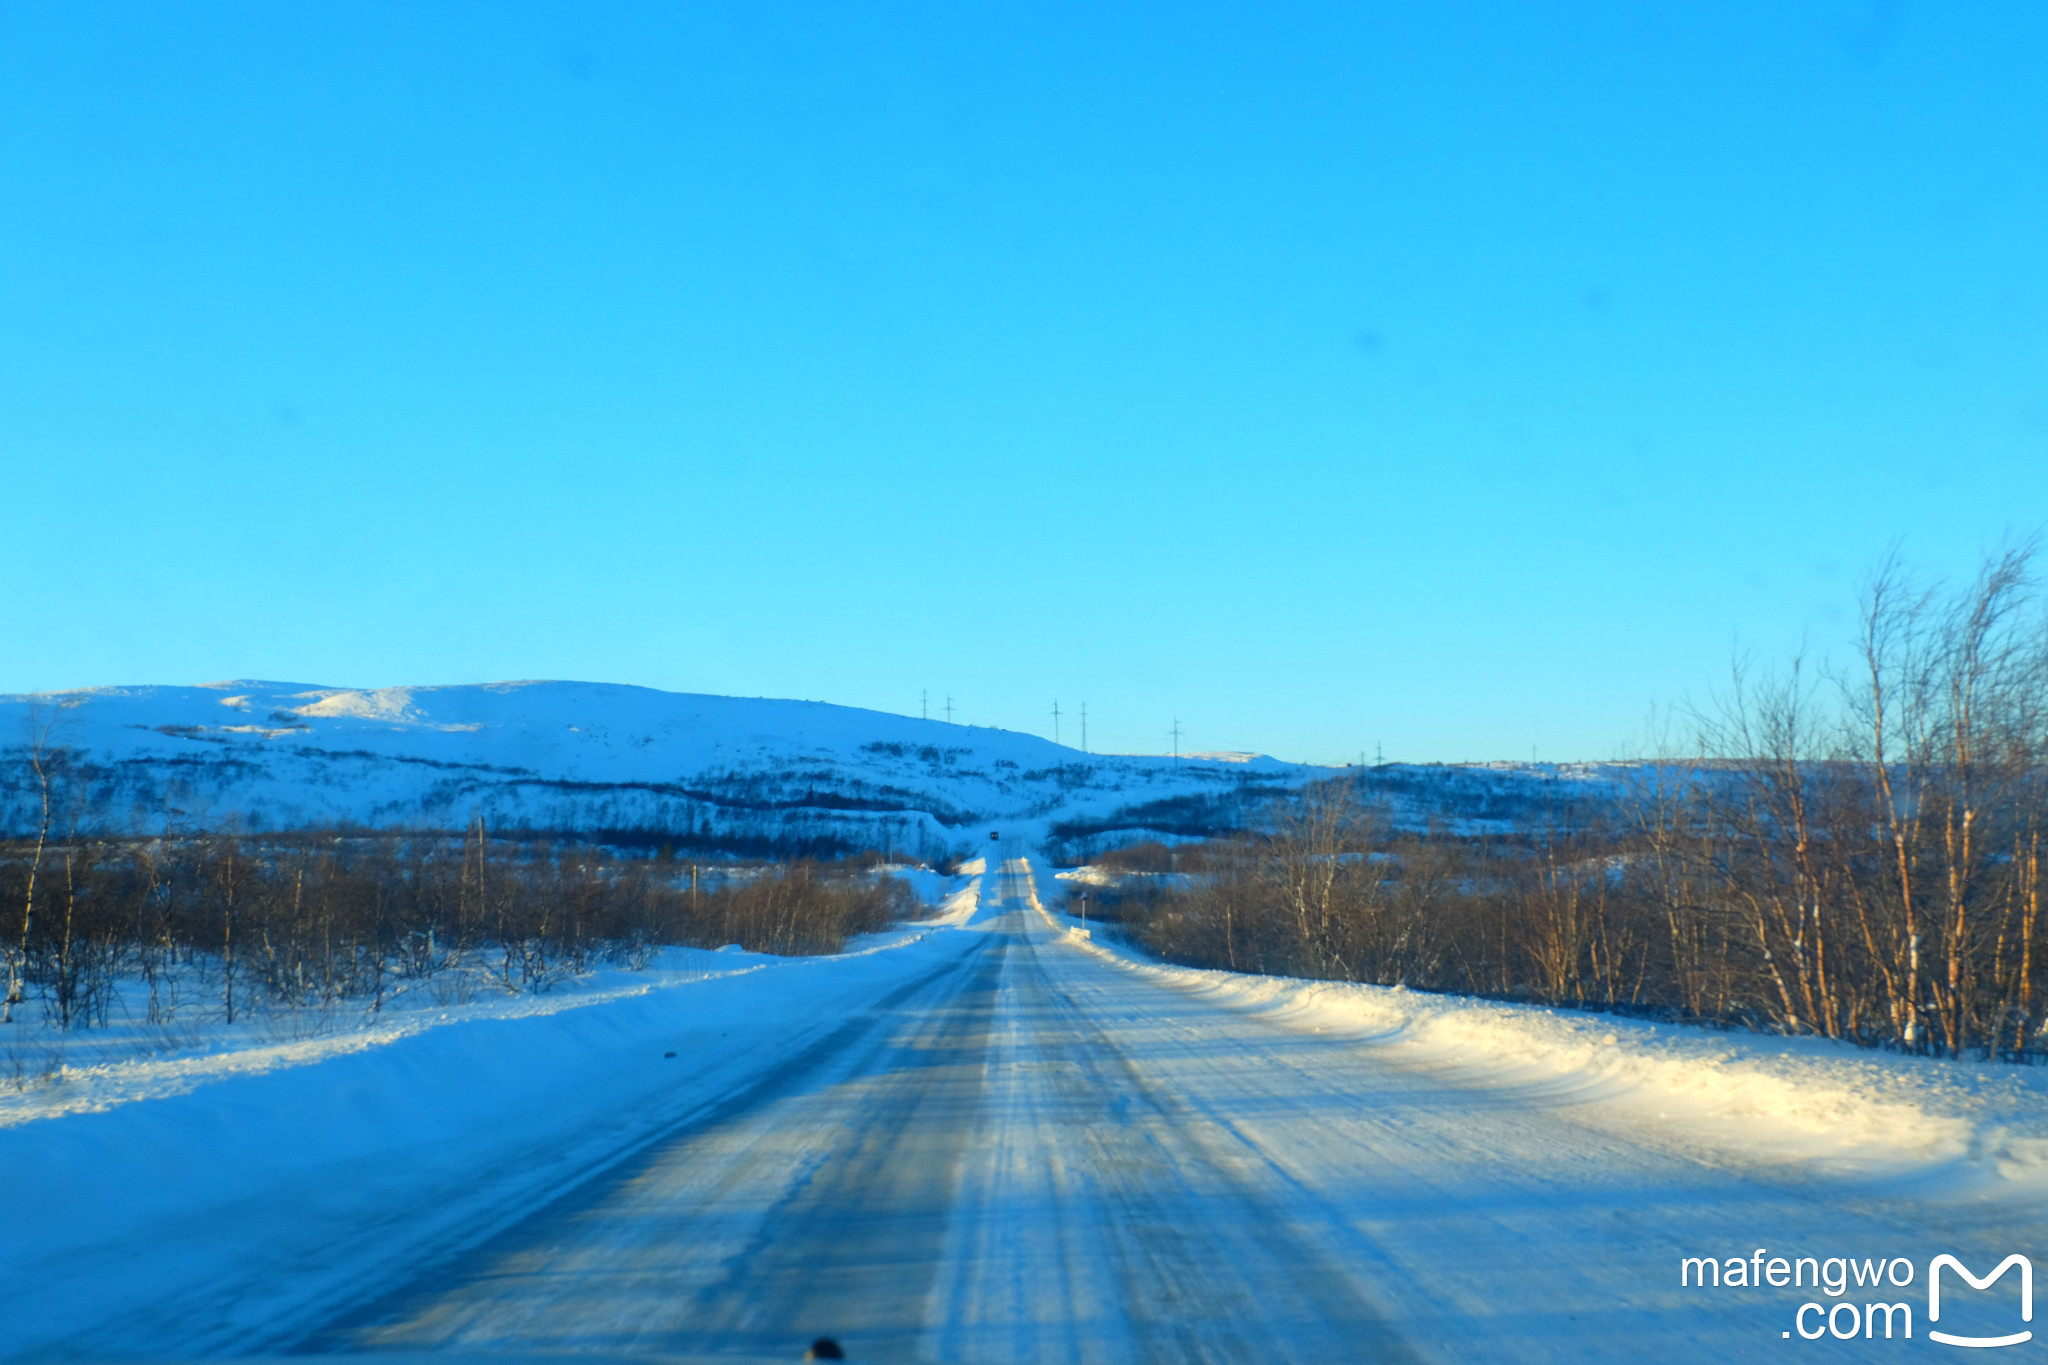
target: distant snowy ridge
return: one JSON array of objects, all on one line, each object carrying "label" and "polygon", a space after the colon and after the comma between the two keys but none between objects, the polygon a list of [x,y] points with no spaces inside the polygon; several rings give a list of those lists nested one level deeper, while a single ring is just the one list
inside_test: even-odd
[{"label": "distant snowy ridge", "polygon": [[28,827],[38,803],[22,753],[36,716],[56,720],[50,741],[71,755],[63,795],[67,817],[101,829],[149,830],[236,821],[253,830],[317,826],[456,829],[481,816],[493,830],[544,830],[633,843],[760,853],[892,848],[930,857],[970,847],[999,824],[1035,839],[1197,832],[1227,823],[1266,796],[1339,771],[1239,753],[1151,757],[1091,755],[1029,735],[821,703],[674,693],[623,685],[553,681],[357,689],[240,679],[187,687],[107,687],[0,699],[0,816],[13,831]]}]

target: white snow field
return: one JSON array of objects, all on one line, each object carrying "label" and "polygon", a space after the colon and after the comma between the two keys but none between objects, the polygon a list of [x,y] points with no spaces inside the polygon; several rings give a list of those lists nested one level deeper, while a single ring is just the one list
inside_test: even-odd
[{"label": "white snow field", "polygon": [[[628,992],[613,982],[514,1018],[462,1010],[361,1046],[312,1048],[244,1070],[170,1058],[93,1081],[91,1108],[25,1095],[0,1129],[0,1269],[7,1359],[164,1359],[307,1352],[783,1358],[828,1331],[864,1361],[1684,1361],[1877,1357],[1930,1350],[1926,1267],[1944,1252],[1982,1273],[2011,1251],[2039,1258],[2048,1101],[2029,1071],[1888,1061],[1842,1050],[1398,992],[1163,968],[1089,939],[1038,901],[1049,872],[1006,838],[992,870],[965,878],[938,922],[875,938],[839,958],[784,960],[704,953]],[[1828,1287],[1680,1286],[1683,1257],[1749,1262],[1810,1257]],[[1939,1327],[1955,1333],[2021,1326],[2010,1274],[1988,1295],[1950,1277]]]}]

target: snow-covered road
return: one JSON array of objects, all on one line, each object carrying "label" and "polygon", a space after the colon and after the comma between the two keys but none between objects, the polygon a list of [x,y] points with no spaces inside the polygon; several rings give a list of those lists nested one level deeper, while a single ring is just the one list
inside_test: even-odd
[{"label": "snow-covered road", "polygon": [[1757,1246],[1821,1255],[1924,1256],[1943,1239],[1925,1211],[1782,1171],[1775,1180],[1576,1121],[1570,1108],[1526,1088],[1456,1086],[1390,1065],[1352,1042],[1278,1027],[1195,999],[1081,947],[1036,906],[1028,861],[1005,863],[950,962],[888,994],[880,1004],[620,1172],[327,1328],[303,1345],[326,1349],[794,1354],[810,1333],[835,1332],[869,1360],[1716,1360],[1837,1346],[1780,1337],[1813,1292],[1680,1289],[1681,1255],[1746,1255]]},{"label": "snow-covered road", "polygon": [[1018,857],[983,879],[941,927],[848,958],[774,964],[549,1017],[449,1027],[363,1054],[0,1131],[13,1198],[0,1209],[0,1267],[11,1293],[0,1356],[37,1359],[244,1354],[255,1351],[796,1357],[812,1334],[832,1332],[868,1361],[1615,1361],[1868,1356],[1887,1343],[1791,1337],[1800,1303],[1910,1302],[1925,1350],[1924,1282],[1881,1290],[1679,1286],[1682,1256],[1928,1257],[1955,1250],[1983,1269],[2008,1249],[2036,1253],[2038,1203],[1910,1196],[1908,1181],[1710,1147],[1569,1084],[1444,1067],[1358,1035],[1229,1003],[1214,975],[1147,968],[1078,938],[1037,899],[1046,870]]}]

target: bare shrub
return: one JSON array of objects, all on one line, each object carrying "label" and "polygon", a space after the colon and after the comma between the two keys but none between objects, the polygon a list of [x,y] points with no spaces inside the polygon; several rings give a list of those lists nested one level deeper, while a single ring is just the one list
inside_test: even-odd
[{"label": "bare shrub", "polygon": [[1701,1020],[1939,1055],[2041,1057],[2045,1045],[2041,837],[2048,822],[2048,636],[2025,547],[1993,556],[1972,582],[1950,592],[1919,588],[1890,560],[1868,581],[1854,667],[1821,676],[1798,659],[1774,677],[1738,670],[1733,688],[1699,719],[1697,753],[1636,766],[1608,798],[1523,811],[1507,836],[1396,829],[1337,782],[1280,800],[1260,829],[1179,856],[1203,870],[1146,901],[1135,936],[1160,956],[1197,965],[1386,983]]},{"label": "bare shrub", "polygon": [[[0,904],[34,907],[6,929],[15,1004],[40,1001],[46,1021],[60,1032],[105,1025],[121,981],[132,983],[144,1026],[171,1045],[205,1022],[235,1023],[254,1015],[274,1037],[303,1037],[415,993],[436,1004],[460,1003],[483,991],[540,993],[604,960],[645,968],[662,946],[739,944],[770,953],[835,953],[854,935],[883,928],[916,912],[916,899],[901,879],[878,870],[880,859],[757,865],[717,879],[667,858],[626,858],[594,846],[494,838],[478,821],[461,834],[357,834],[319,830],[260,835],[233,826],[118,837],[39,830],[36,838],[0,846]],[[5,1062],[10,1074],[35,1070],[23,1053]]]}]

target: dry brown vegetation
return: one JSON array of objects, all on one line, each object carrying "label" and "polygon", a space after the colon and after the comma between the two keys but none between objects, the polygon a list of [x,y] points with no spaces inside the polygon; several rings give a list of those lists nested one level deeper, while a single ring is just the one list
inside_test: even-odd
[{"label": "dry brown vegetation", "polygon": [[258,836],[226,830],[125,839],[39,836],[0,847],[0,905],[6,905],[6,1017],[33,1007],[60,1029],[104,1026],[117,998],[132,998],[150,1025],[202,1018],[230,1023],[253,1010],[327,1009],[344,1003],[375,1011],[397,989],[465,995],[481,989],[538,992],[602,959],[640,966],[661,945],[741,946],[786,955],[839,951],[850,935],[880,929],[915,912],[915,899],[901,879],[871,871],[876,859],[735,866],[620,857],[593,846],[493,840],[479,823],[460,837],[417,835],[353,836],[315,830]]},{"label": "dry brown vegetation", "polygon": [[[2039,1058],[2047,1045],[2040,838],[2048,818],[2048,647],[2025,550],[1996,557],[1971,585],[1949,594],[1919,590],[1889,563],[1868,584],[1854,665],[1816,680],[1798,664],[1762,685],[1745,677],[1700,720],[1698,758],[1641,765],[1610,795],[1528,815],[1513,834],[1482,838],[1394,828],[1388,810],[1363,803],[1349,783],[1327,783],[1277,805],[1261,830],[1182,851],[1178,878],[1127,878],[1123,895],[1097,895],[1095,907],[1160,956],[1189,964],[1362,981],[1630,1011],[1831,1038],[1918,1053]],[[1130,860],[1133,871],[1159,872],[1149,849]]]}]

